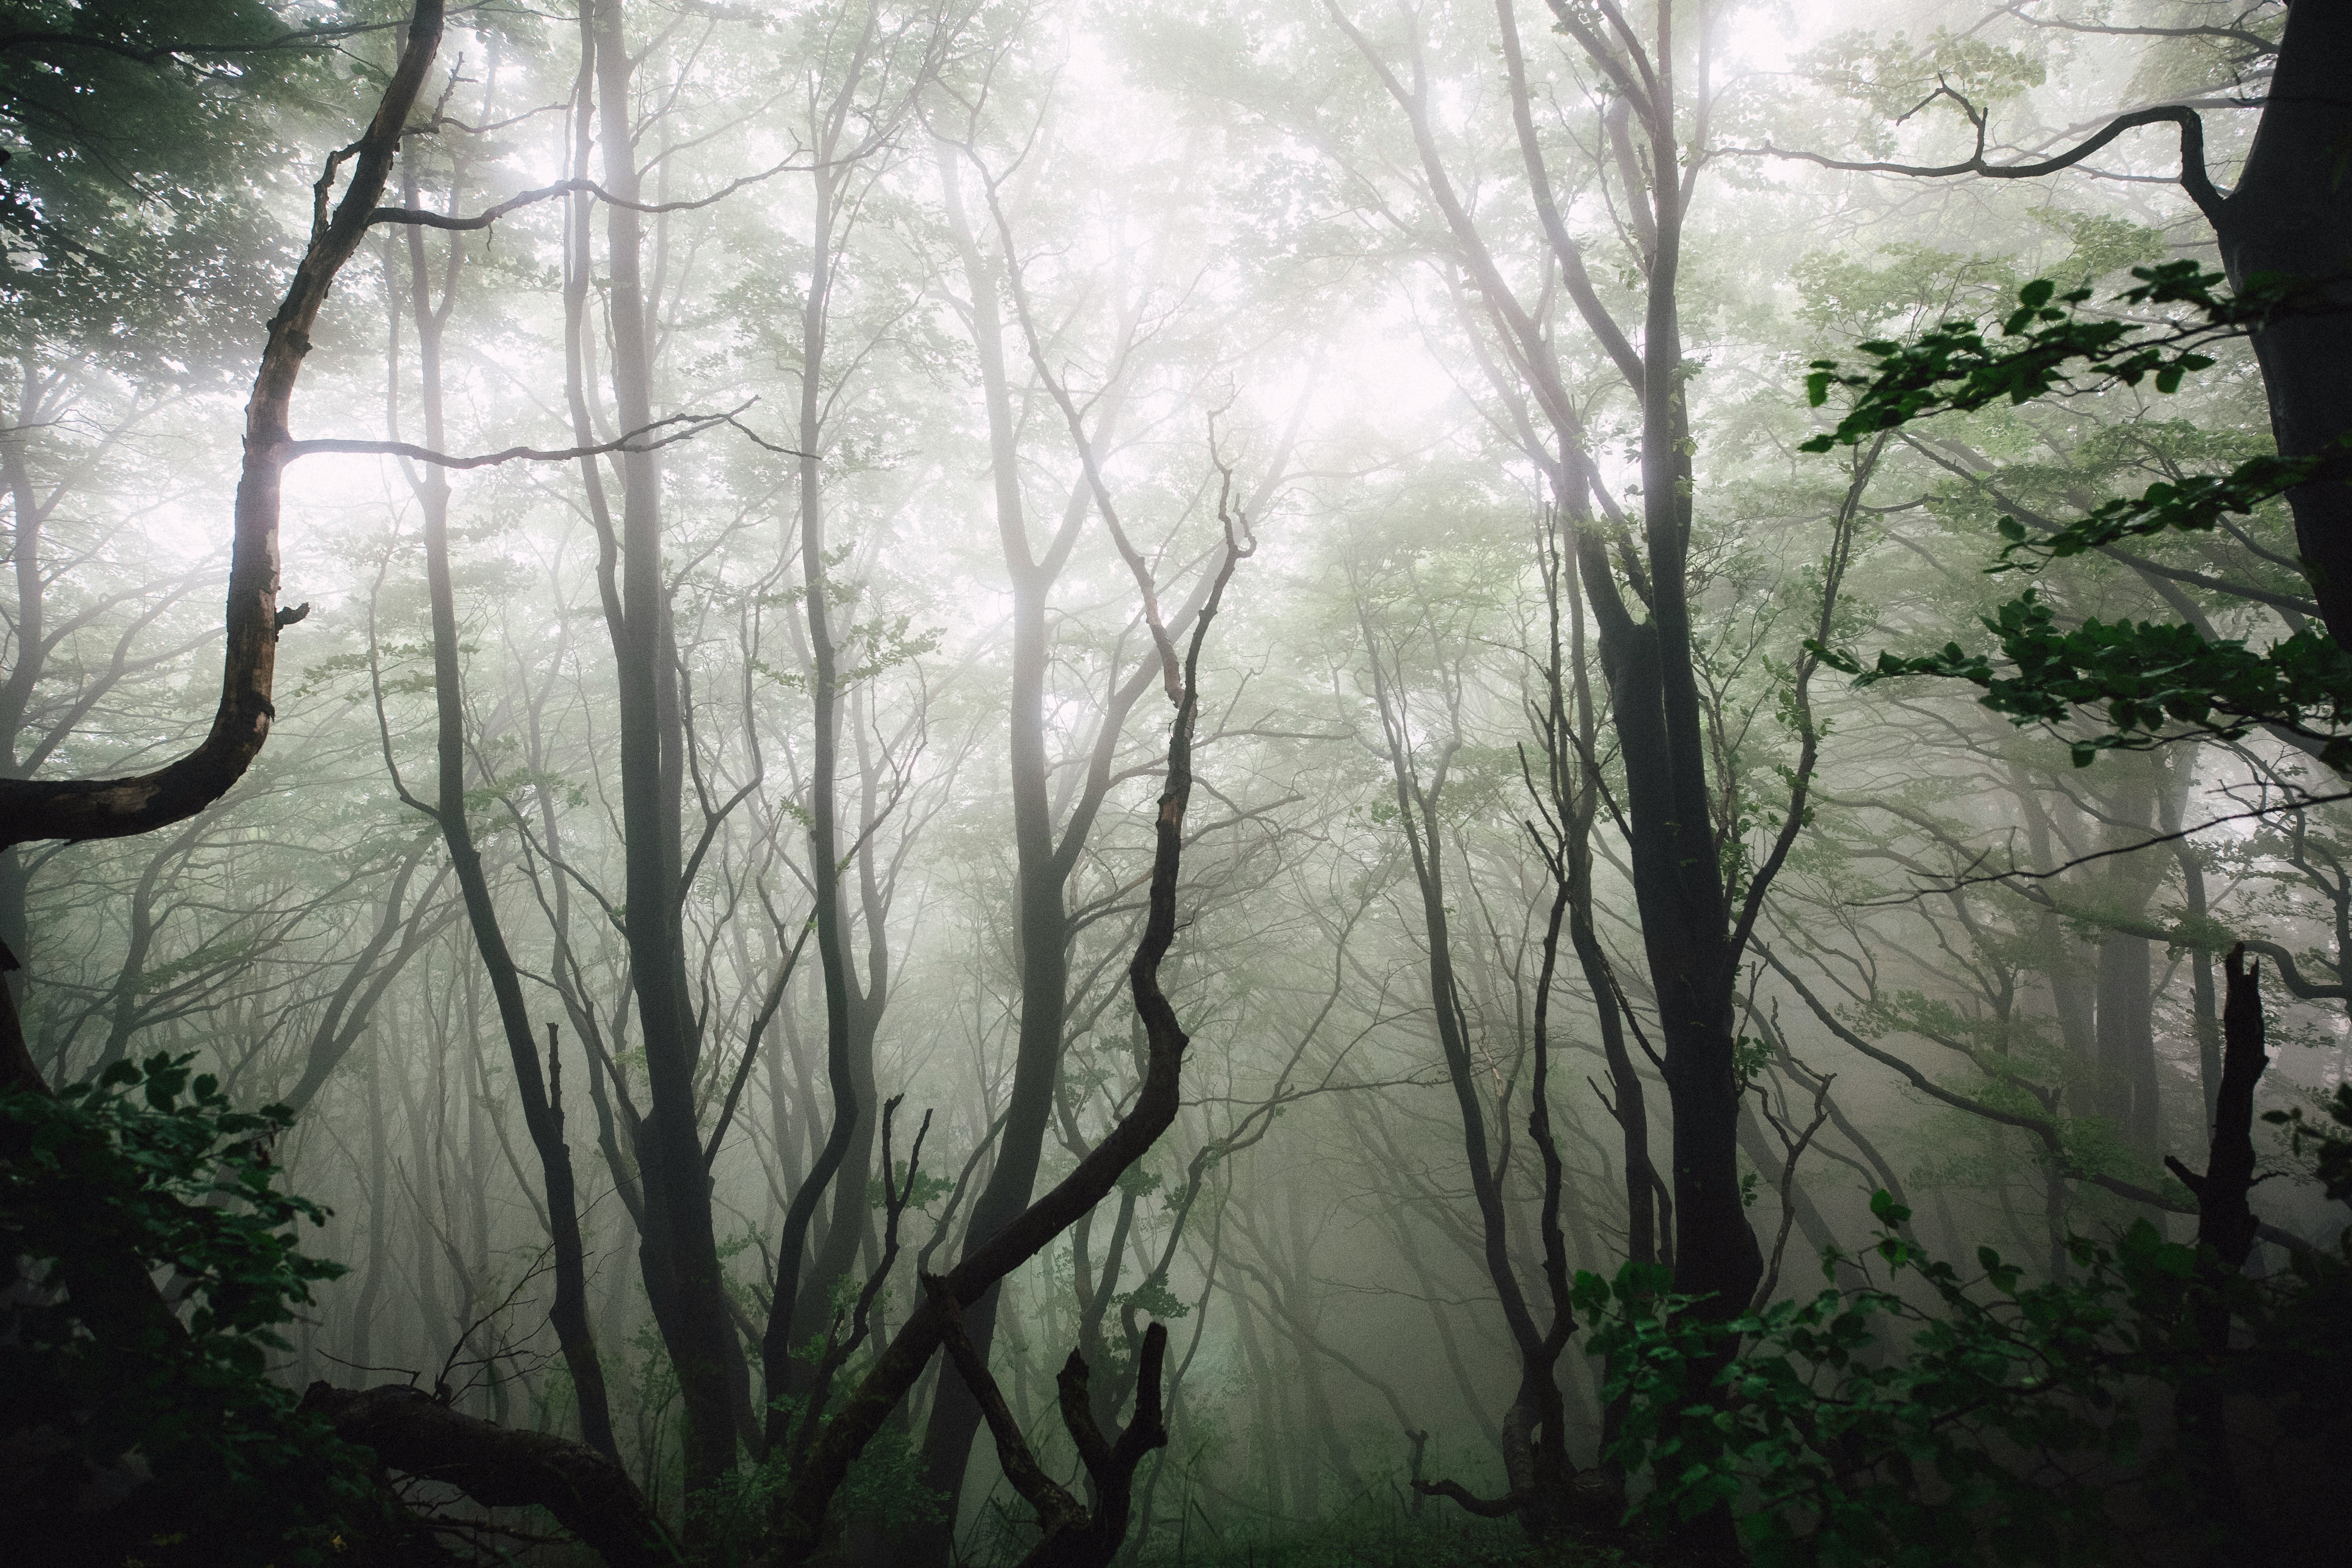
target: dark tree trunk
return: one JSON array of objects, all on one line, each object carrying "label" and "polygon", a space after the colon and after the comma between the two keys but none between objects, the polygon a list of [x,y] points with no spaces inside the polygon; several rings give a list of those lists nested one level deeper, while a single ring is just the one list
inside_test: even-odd
[{"label": "dark tree trunk", "polygon": [[[458,883],[474,942],[490,985],[529,1134],[539,1158],[555,1269],[555,1299],[549,1317],[577,1393],[583,1435],[590,1445],[617,1461],[603,1370],[587,1319],[585,1258],[572,1162],[563,1133],[563,1112],[547,1075],[560,1073],[557,1037],[550,1026],[547,1073],[543,1074],[516,962],[511,954],[468,817],[464,690],[448,540],[451,491],[442,468],[425,464],[413,480],[422,509],[432,638],[436,712],[436,793],[430,808]],[[417,340],[425,444],[434,451],[447,449],[442,373],[444,339],[462,272],[462,239],[451,236],[436,305],[422,226],[407,229],[408,300]],[[403,193],[408,207],[419,206],[414,174]]]},{"label": "dark tree trunk", "polygon": [[1425,779],[1418,773],[1404,700],[1390,680],[1386,658],[1368,619],[1360,620],[1397,807],[1420,901],[1429,988],[1440,1048],[1454,1094],[1473,1196],[1479,1213],[1483,1258],[1519,1360],[1519,1389],[1505,1423],[1503,1454],[1509,1504],[1532,1533],[1548,1535],[1558,1522],[1577,1468],[1567,1454],[1564,1409],[1555,1369],[1576,1323],[1566,1300],[1567,1278],[1557,1229],[1559,1165],[1550,1137],[1547,1096],[1549,998],[1570,894],[1563,861],[1545,933],[1538,995],[1531,1131],[1545,1157],[1547,1180],[1543,1238],[1553,1291],[1549,1323],[1539,1327],[1517,1274],[1501,1177],[1489,1144],[1483,1072],[1473,1058],[1468,1018],[1454,972],[1439,805],[1454,746],[1448,744]]},{"label": "dark tree trunk", "polygon": [[992,1296],[1001,1279],[1099,1203],[1176,1120],[1185,1052],[1190,1041],[1160,984],[1160,967],[1173,942],[1184,824],[1192,783],[1192,746],[1198,709],[1197,663],[1202,643],[1239,556],[1230,533],[1220,562],[1203,586],[1182,671],[1181,694],[1170,733],[1166,772],[1155,827],[1155,848],[1145,927],[1129,970],[1129,992],[1147,1040],[1144,1077],[1125,1113],[1067,1176],[991,1232],[971,1231],[979,1238],[892,1338],[796,1471],[778,1510],[773,1556],[783,1566],[805,1563],[821,1542],[827,1510],[850,1466],[920,1377],[950,1325],[942,1300],[952,1300],[959,1317],[974,1303]]},{"label": "dark tree trunk", "polygon": [[[2302,307],[2253,332],[2252,342],[2262,369],[2278,450],[2287,457],[2320,456],[2352,431],[2352,204],[2344,186],[2343,153],[2352,132],[2352,7],[2327,0],[2305,0],[2290,10],[2257,135],[2233,194],[2208,205],[2228,276],[2241,289],[2257,274],[2274,273],[2318,282],[2319,292]],[[2329,633],[2340,643],[2352,647],[2352,453],[2338,451],[2319,479],[2289,493],[2299,545]]]},{"label": "dark tree trunk", "polygon": [[[795,1414],[775,1404],[789,1391],[802,1391],[791,1355],[793,1331],[823,1332],[814,1314],[850,1260],[828,1250],[803,1288],[803,1254],[817,1208],[854,1149],[870,1140],[872,1119],[859,1100],[855,1017],[861,1002],[848,956],[842,900],[837,788],[841,699],[826,551],[824,500],[818,453],[822,442],[828,304],[835,247],[835,142],[819,147],[813,182],[814,203],[811,274],[803,310],[799,479],[803,602],[809,644],[813,758],[807,807],[814,923],[825,1010],[827,1079],[833,1095],[831,1129],[788,1207],[778,1246],[774,1294],[761,1349],[769,1409],[766,1436],[771,1447],[785,1442]],[[848,1173],[860,1210],[866,1198],[863,1168]],[[845,1183],[834,1229],[839,1232],[849,1189]]]},{"label": "dark tree trunk", "polygon": [[[2209,1273],[2197,1292],[2194,1328],[2200,1348],[2217,1363],[2230,1349],[2232,1312],[2226,1290],[2250,1257],[2259,1226],[2248,1198],[2256,1179],[2252,1125],[2255,1088],[2268,1062],[2257,964],[2248,964],[2242,947],[2231,951],[2226,963],[2227,992],[2223,1016],[2224,1059],[2205,1172],[2200,1175],[2169,1156],[2166,1163],[2198,1198],[2198,1244]],[[2175,1406],[2181,1439],[2206,1508],[2209,1557],[2216,1563],[2237,1561],[2247,1522],[2235,1467],[2229,1447],[2223,1385],[2215,1368],[2181,1387]]]},{"label": "dark tree trunk", "polygon": [[243,466],[235,505],[221,699],[207,736],[194,750],[153,773],[113,780],[0,780],[0,847],[47,838],[85,839],[137,836],[186,818],[208,806],[239,779],[265,742],[275,711],[273,702],[275,652],[280,628],[278,535],[283,469],[289,459],[291,396],[311,343],[310,332],[335,278],[363,239],[383,194],[403,132],[440,42],[444,7],[440,0],[417,0],[400,56],[369,126],[349,153],[351,182],[329,219],[318,226],[273,319],[246,413]]},{"label": "dark tree trunk", "polygon": [[[689,1495],[710,1488],[734,1461],[740,1415],[749,1415],[740,1348],[724,1295],[695,1095],[697,1045],[686,977],[679,874],[681,830],[677,781],[682,746],[662,553],[661,481],[656,455],[635,449],[623,454],[618,619],[610,626],[618,678],[618,729],[626,904],[625,921],[651,1103],[637,1145],[646,1214],[641,1251],[650,1300],[676,1373],[686,1415],[685,1485]],[[601,0],[593,8],[593,37],[605,188],[616,198],[606,207],[613,389],[620,428],[637,431],[652,423],[652,361],[642,268],[643,229],[630,90],[635,65],[626,47],[620,0]]]},{"label": "dark tree trunk", "polygon": [[[1050,655],[1048,600],[1085,515],[1085,498],[1076,495],[1042,559],[1033,550],[1021,488],[1016,421],[1007,371],[998,292],[1003,284],[998,266],[983,254],[964,214],[951,152],[941,153],[942,179],[972,302],[972,327],[988,416],[997,521],[1013,589],[1013,659],[1009,714],[1009,780],[1016,863],[1015,921],[1022,1003],[1013,1080],[995,1164],[973,1205],[966,1233],[974,1247],[985,1243],[1031,1202],[1062,1058],[1068,986],[1066,886],[1068,868],[1056,850],[1044,705]],[[941,1380],[922,1445],[927,1484],[948,1498],[943,1521],[911,1533],[922,1561],[943,1565],[950,1556],[963,1477],[983,1416],[979,1403],[961,1379]],[[992,1289],[962,1305],[963,1330],[984,1365],[993,1338],[998,1299]]]}]

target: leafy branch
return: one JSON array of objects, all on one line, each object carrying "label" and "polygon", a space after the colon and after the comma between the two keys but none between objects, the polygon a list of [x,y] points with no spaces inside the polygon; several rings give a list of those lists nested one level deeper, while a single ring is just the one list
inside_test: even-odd
[{"label": "leafy branch", "polygon": [[2102,709],[2108,727],[2103,733],[2068,738],[2074,766],[2087,766],[2103,750],[2147,750],[2175,735],[2174,724],[2226,740],[2267,724],[2320,742],[2322,761],[2339,769],[2352,763],[2352,657],[2323,632],[2305,628],[2258,652],[2238,639],[2207,639],[2188,625],[2089,619],[2072,629],[2061,629],[2049,605],[2030,589],[1981,623],[1998,638],[2000,666],[1988,653],[1970,653],[1953,641],[1931,655],[1903,657],[1883,651],[1868,668],[1850,654],[1808,643],[1832,667],[1856,677],[1858,686],[1913,675],[1960,679],[1983,689],[1982,705],[2020,723],[2057,723],[2080,708]]}]

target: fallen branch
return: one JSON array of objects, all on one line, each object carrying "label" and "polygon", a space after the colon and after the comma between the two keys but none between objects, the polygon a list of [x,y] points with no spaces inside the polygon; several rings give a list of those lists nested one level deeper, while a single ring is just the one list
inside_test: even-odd
[{"label": "fallen branch", "polygon": [[302,1396],[301,1408],[323,1416],[345,1440],[372,1448],[384,1467],[457,1488],[484,1507],[542,1507],[614,1568],[663,1568],[678,1561],[676,1549],[625,1469],[593,1447],[548,1433],[513,1430],[465,1415],[404,1384],[350,1391],[316,1381]]},{"label": "fallen branch", "polygon": [[1477,1498],[1460,1483],[1450,1479],[1433,1481],[1416,1479],[1412,1482],[1413,1489],[1423,1496],[1449,1498],[1468,1512],[1482,1518],[1504,1518],[1517,1513],[1529,1500],[1528,1493],[1514,1492],[1494,1500]]}]

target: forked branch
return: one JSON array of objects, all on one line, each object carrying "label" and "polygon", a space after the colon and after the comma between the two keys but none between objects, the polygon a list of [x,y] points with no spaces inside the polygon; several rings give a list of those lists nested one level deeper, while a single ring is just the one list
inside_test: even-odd
[{"label": "forked branch", "polygon": [[1091,1511],[1045,1472],[998,1386],[965,1332],[960,1307],[941,1279],[925,1275],[922,1287],[943,1318],[943,1345],[951,1363],[980,1405],[995,1441],[1005,1477],[1035,1510],[1045,1537],[1022,1559],[1021,1568],[1105,1568],[1123,1544],[1130,1509],[1134,1474],[1146,1454],[1168,1443],[1160,1398],[1167,1336],[1164,1323],[1150,1323],[1142,1342],[1134,1416],[1114,1440],[1104,1436],[1091,1410],[1090,1368],[1075,1349],[1057,1376],[1060,1413],[1092,1484],[1097,1502]]},{"label": "forked branch", "polygon": [[1180,1103],[1182,1063],[1190,1040],[1160,985],[1159,973],[1176,931],[1176,893],[1184,839],[1183,824],[1192,785],[1192,755],[1199,695],[1198,660],[1232,574],[1244,553],[1237,517],[1227,523],[1224,553],[1193,626],[1182,669],[1182,697],[1171,727],[1166,776],[1155,826],[1155,852],[1145,929],[1129,966],[1130,994],[1147,1037],[1145,1074],[1126,1113],[1070,1173],[991,1236],[978,1239],[895,1335],[793,1475],[793,1487],[782,1501],[772,1558],[782,1566],[807,1562],[822,1542],[825,1515],[851,1465],[919,1377],[946,1338],[950,1313],[980,1298],[1101,1201],[1174,1121]]}]

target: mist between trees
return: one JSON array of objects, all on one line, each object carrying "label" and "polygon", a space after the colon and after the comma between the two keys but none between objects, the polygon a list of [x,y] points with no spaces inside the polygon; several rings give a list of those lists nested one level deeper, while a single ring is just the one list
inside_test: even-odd
[{"label": "mist between trees", "polygon": [[2352,983],[2352,6],[2257,0],[1127,4],[0,0],[0,462],[11,548],[0,714],[0,1215],[15,1272],[0,1314],[0,1519],[40,1562],[805,1563],[2321,1562],[2347,1432]]}]

